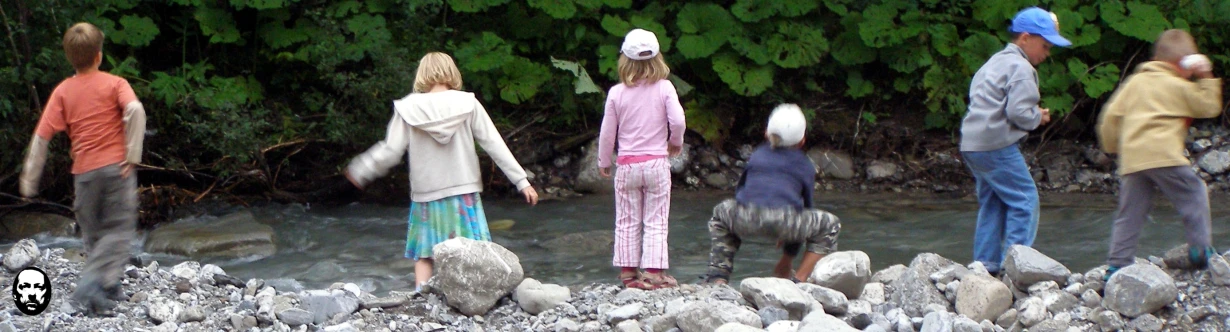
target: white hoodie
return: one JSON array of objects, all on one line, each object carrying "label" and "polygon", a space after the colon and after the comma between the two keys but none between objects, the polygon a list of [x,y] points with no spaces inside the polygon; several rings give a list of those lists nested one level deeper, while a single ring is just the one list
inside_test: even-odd
[{"label": "white hoodie", "polygon": [[416,202],[429,202],[452,196],[482,191],[481,176],[475,146],[476,141],[503,171],[519,191],[530,186],[526,173],[509,150],[481,103],[469,92],[449,90],[435,93],[414,93],[394,102],[395,113],[388,126],[386,138],[350,162],[347,171],[362,187],[387,173],[392,167],[398,164],[403,153],[408,152],[412,200]]}]

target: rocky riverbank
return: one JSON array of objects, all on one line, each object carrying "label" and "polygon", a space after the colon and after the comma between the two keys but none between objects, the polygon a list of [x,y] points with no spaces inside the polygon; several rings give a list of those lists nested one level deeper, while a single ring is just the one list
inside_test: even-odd
[{"label": "rocky riverbank", "polygon": [[[564,286],[545,284],[524,276],[517,256],[494,243],[456,239],[438,245],[437,274],[423,293],[394,292],[378,298],[355,284],[338,283],[327,289],[307,290],[293,280],[237,280],[217,266],[186,262],[173,266],[128,266],[123,283],[130,300],[119,304],[116,317],[84,317],[66,301],[83,265],[65,257],[63,249],[39,249],[32,240],[21,241],[4,255],[0,287],[12,287],[14,272],[32,264],[46,271],[53,281],[53,298],[48,310],[37,316],[25,316],[4,300],[0,312],[0,331],[540,331],[985,331],[1222,331],[1230,327],[1230,264],[1221,256],[1214,257],[1207,271],[1168,270],[1159,257],[1150,257],[1118,272],[1107,283],[1102,282],[1103,267],[1077,274],[1037,250],[1018,246],[1010,249],[1002,278],[993,278],[978,264],[962,265],[935,254],[922,253],[906,265],[898,264],[872,274],[869,256],[857,251],[838,252],[820,261],[807,283],[796,284],[778,278],[747,278],[729,286],[683,285],[678,288],[646,291],[607,284]],[[1166,255],[1183,255],[1180,247]]]}]

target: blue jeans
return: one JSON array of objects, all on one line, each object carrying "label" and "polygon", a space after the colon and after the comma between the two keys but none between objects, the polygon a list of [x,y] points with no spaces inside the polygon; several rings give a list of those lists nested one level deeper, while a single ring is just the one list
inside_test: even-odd
[{"label": "blue jeans", "polygon": [[980,207],[975,232],[973,256],[975,261],[982,262],[990,272],[996,272],[1000,270],[1006,248],[1016,245],[1032,246],[1037,232],[1039,216],[1039,200],[1036,186],[1017,144],[1013,144],[1007,147],[991,151],[961,151],[966,163],[976,179],[976,189]]}]

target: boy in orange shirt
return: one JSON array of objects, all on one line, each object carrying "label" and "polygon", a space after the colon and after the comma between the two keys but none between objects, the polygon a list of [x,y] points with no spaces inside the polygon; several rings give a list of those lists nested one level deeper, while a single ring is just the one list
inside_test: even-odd
[{"label": "boy in orange shirt", "polygon": [[23,168],[20,184],[21,195],[28,197],[36,195],[50,140],[58,132],[67,131],[70,140],[75,192],[74,211],[81,230],[87,261],[72,298],[87,314],[113,315],[114,301],[127,298],[120,288],[120,277],[129,255],[130,242],[134,238],[138,204],[136,188],[137,180],[132,167],[140,163],[146,119],[142,105],[125,79],[99,70],[102,57],[103,33],[90,23],[78,23],[69,28],[63,39],[63,47],[77,74],[62,81],[51,94],[37,126]]}]

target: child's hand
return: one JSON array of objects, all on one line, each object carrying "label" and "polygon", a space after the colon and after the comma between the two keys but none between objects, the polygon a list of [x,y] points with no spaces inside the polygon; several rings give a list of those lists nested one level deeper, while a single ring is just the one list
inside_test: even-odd
[{"label": "child's hand", "polygon": [[536,205],[538,201],[538,195],[533,187],[529,186],[522,190],[522,192],[527,202],[532,206]]},{"label": "child's hand", "polygon": [[605,168],[599,168],[599,172],[602,177],[605,178],[610,178],[611,176],[609,167]]},{"label": "child's hand", "polygon": [[668,146],[668,152],[669,156],[678,156],[682,151],[682,146]]},{"label": "child's hand", "polygon": [[1042,117],[1041,120],[1040,125],[1044,125],[1050,122],[1051,118],[1049,109],[1045,108],[1041,108]]},{"label": "child's hand", "polygon": [[345,177],[355,188],[359,189],[363,189],[363,186],[360,185],[357,180],[353,178],[351,174],[348,173],[350,172],[344,172]]},{"label": "child's hand", "polygon": [[126,179],[132,172],[134,167],[133,164],[132,164],[125,162],[121,164],[121,177]]}]

